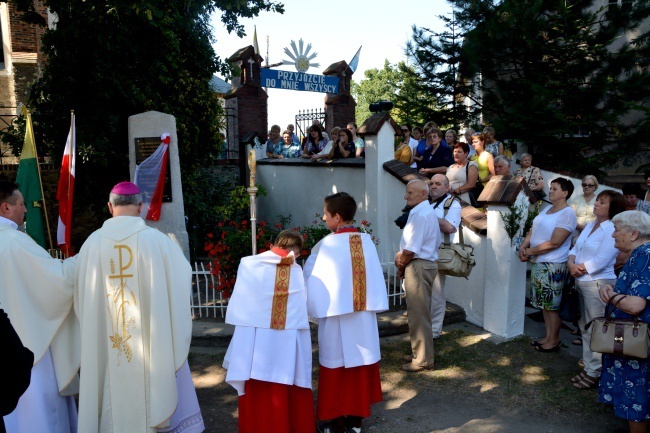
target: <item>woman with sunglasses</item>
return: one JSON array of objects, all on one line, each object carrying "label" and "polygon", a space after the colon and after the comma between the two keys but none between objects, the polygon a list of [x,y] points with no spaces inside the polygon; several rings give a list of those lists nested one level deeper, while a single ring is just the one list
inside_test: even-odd
[{"label": "woman with sunglasses", "polygon": [[572,197],[568,202],[576,214],[577,220],[577,226],[573,236],[574,243],[582,231],[586,226],[597,217],[594,214],[594,205],[596,201],[596,195],[595,193],[599,185],[595,176],[591,175],[587,175],[582,180],[582,186],[583,194]]}]

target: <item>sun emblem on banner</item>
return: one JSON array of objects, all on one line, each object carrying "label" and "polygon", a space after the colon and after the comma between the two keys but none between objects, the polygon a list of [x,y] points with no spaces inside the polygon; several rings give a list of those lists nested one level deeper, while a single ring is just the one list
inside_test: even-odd
[{"label": "sun emblem on banner", "polygon": [[317,53],[310,54],[312,46],[311,44],[307,44],[306,49],[304,49],[304,44],[302,39],[300,39],[297,48],[295,41],[291,41],[291,51],[288,47],[283,50],[293,61],[283,60],[283,64],[290,65],[295,65],[297,72],[306,72],[311,67],[317,67],[321,65],[318,63],[311,63],[310,61],[316,57]]}]

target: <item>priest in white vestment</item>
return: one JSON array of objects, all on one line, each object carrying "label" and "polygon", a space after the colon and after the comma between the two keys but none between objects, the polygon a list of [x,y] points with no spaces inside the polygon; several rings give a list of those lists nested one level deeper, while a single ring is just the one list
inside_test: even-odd
[{"label": "priest in white vestment", "polygon": [[324,238],[313,248],[304,268],[308,294],[308,310],[310,317],[318,318],[319,370],[319,385],[317,409],[317,418],[322,421],[321,426],[324,431],[360,431],[362,419],[370,416],[370,405],[382,401],[381,384],[379,374],[379,362],[381,358],[376,313],[388,309],[387,293],[381,265],[376,248],[369,234],[361,233],[352,224],[357,208],[356,201],[348,193],[340,192],[325,198],[323,219],[329,229],[335,232]]},{"label": "priest in white vestment", "polygon": [[302,248],[302,238],[300,234],[286,230],[280,233],[272,249],[254,256],[244,257],[239,265],[236,282],[227,310],[226,323],[235,325],[235,331],[222,365],[227,369],[226,382],[235,388],[239,395],[239,433],[277,432],[290,433],[314,432],[315,421],[311,383],[312,354],[307,309],[307,300],[302,269],[295,261]]},{"label": "priest in white vestment", "polygon": [[191,268],[178,245],[158,230],[148,227],[140,217],[142,198],[136,184],[123,181],[111,190],[108,207],[113,217],[87,239],[77,257],[74,294],[74,307],[81,326],[81,376],[79,400],[79,433],[136,433],[173,432],[198,433],[205,429],[187,362],[192,328],[190,309],[191,283]]},{"label": "priest in white vestment", "polygon": [[15,183],[0,180],[0,253],[3,263],[3,271],[0,280],[0,307],[6,312],[23,344],[34,353],[34,365],[32,369],[30,385],[21,397],[15,410],[4,418],[5,428],[12,433],[68,433],[77,431],[77,412],[72,394],[76,393],[78,384],[76,373],[79,363],[78,324],[72,312],[72,283],[74,260],[63,262],[53,258],[29,236],[17,230],[23,222],[26,211],[23,197]]}]

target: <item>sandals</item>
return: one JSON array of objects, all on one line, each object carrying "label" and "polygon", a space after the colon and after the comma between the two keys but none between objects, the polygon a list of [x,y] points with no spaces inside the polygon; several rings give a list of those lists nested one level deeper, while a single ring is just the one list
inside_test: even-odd
[{"label": "sandals", "polygon": [[556,352],[560,350],[562,342],[560,340],[557,345],[552,347],[548,349],[544,348],[541,344],[533,347],[539,352],[546,353]]},{"label": "sandals", "polygon": [[580,336],[581,334],[580,328],[577,328],[575,329],[570,333],[575,336]]},{"label": "sandals", "polygon": [[582,338],[580,337],[575,339],[572,342],[572,344],[578,346],[582,346],[583,344]]},{"label": "sandals", "polygon": [[582,371],[579,374],[571,378],[571,381],[576,388],[585,390],[594,388],[598,386],[599,382],[599,378],[589,376],[586,372]]}]

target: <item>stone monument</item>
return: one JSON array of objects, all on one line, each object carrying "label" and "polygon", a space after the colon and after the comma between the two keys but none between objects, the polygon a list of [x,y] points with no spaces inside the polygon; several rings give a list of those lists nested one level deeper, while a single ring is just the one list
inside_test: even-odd
[{"label": "stone monument", "polygon": [[152,154],[160,144],[162,133],[169,133],[171,137],[169,148],[169,165],[167,169],[167,176],[160,220],[156,221],[145,220],[148,225],[155,228],[171,237],[182,249],[187,259],[189,260],[189,240],[186,228],[177,135],[175,116],[155,111],[150,111],[129,117],[128,125],[129,135],[129,146],[130,176],[133,181],[137,164]]}]

